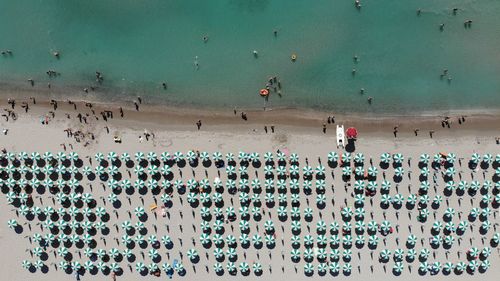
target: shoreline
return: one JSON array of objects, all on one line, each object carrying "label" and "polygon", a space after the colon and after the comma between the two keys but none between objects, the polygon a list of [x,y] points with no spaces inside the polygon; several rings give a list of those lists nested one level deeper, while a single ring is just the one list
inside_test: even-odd
[{"label": "shoreline", "polygon": [[[143,108],[147,107],[149,111],[158,112],[175,111],[203,113],[201,115],[222,114],[231,113],[235,107],[239,111],[258,112],[266,114],[270,112],[278,112],[283,115],[287,114],[296,116],[303,115],[307,118],[319,118],[326,114],[357,119],[381,120],[386,119],[397,119],[432,118],[448,116],[493,116],[500,117],[500,108],[449,109],[437,109],[426,111],[406,111],[406,114],[399,112],[392,112],[384,111],[376,112],[358,111],[351,114],[334,110],[325,110],[324,108],[308,107],[284,106],[269,107],[237,106],[232,107],[223,105],[219,106],[191,104],[182,102],[178,103],[170,101],[165,97],[163,98],[153,94],[153,90],[148,92],[140,92],[144,101]],[[0,98],[6,99],[11,98],[28,100],[32,95],[39,99],[52,99],[64,102],[67,100],[77,101],[83,103],[88,102],[99,104],[104,107],[133,107],[133,103],[137,96],[126,94],[120,95],[110,90],[106,90],[106,87],[85,93],[83,91],[84,86],[66,86],[62,88],[57,87],[49,88],[36,86],[31,88],[17,84],[12,84],[1,82]]]}]

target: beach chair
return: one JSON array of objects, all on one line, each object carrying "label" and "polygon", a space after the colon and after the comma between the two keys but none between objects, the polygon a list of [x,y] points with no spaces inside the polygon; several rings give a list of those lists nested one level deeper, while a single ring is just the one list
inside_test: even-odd
[{"label": "beach chair", "polygon": [[151,211],[153,211],[157,209],[157,205],[153,203],[153,205],[152,203],[149,207]]},{"label": "beach chair", "polygon": [[337,125],[336,128],[337,144],[337,148],[345,148],[345,139],[344,126],[342,125]]}]

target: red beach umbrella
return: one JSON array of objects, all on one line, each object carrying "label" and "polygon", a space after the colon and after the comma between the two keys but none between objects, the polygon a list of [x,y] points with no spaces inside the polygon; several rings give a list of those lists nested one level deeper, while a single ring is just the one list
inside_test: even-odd
[{"label": "red beach umbrella", "polygon": [[351,127],[347,129],[346,134],[347,138],[350,139],[356,139],[357,137],[357,133],[358,135],[357,129],[353,127]]}]

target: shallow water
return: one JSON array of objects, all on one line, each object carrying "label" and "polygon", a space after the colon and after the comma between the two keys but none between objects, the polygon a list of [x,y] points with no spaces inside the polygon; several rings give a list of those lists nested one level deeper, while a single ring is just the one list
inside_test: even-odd
[{"label": "shallow water", "polygon": [[[273,93],[266,105],[272,107],[295,106],[345,112],[399,113],[434,110],[444,111],[466,109],[500,109],[500,55],[498,49],[500,42],[500,1],[445,0],[441,1],[421,0],[416,1],[364,0],[361,11],[354,8],[354,1],[328,0],[305,1],[267,0],[225,0],[207,1],[185,0],[181,1],[163,0],[134,1],[130,0],[87,1],[69,0],[8,1],[0,0],[0,50],[13,49],[13,56],[0,56],[0,82],[14,82],[26,84],[25,79],[32,77],[38,87],[44,87],[49,80],[45,73],[49,68],[61,72],[60,76],[50,79],[54,88],[66,86],[87,87],[94,83],[94,72],[99,69],[105,77],[102,89],[95,92],[98,98],[116,98],[129,99],[138,95],[154,97],[159,101],[169,104],[185,104],[218,107],[226,106],[261,107],[266,103],[258,94],[270,75],[277,75],[283,84],[282,99]],[[472,28],[463,28],[466,19],[473,19]],[[59,60],[50,54],[55,50],[62,52]],[[290,60],[291,53],[297,53],[298,59],[295,63]],[[168,90],[162,90],[161,81],[168,81]],[[448,69],[448,77],[440,78],[444,68]],[[368,95],[374,98],[372,106],[367,103]],[[453,15],[452,7],[459,8],[457,15]],[[70,94],[86,95],[82,90]],[[357,64],[353,58],[355,54],[360,58]],[[422,12],[419,17],[415,11],[420,8]],[[208,34],[208,43],[201,39]],[[258,50],[258,59],[251,53]],[[279,32],[276,38],[273,34],[274,29]],[[443,32],[438,26],[445,23]],[[194,65],[197,56],[199,69]],[[352,68],[356,68],[356,75],[352,75]]]}]

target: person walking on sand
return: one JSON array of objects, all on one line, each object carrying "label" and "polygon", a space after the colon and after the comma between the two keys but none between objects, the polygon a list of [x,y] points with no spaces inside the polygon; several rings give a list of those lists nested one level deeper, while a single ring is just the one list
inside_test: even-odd
[{"label": "person walking on sand", "polygon": [[415,131],[414,132],[415,136],[418,136],[419,129],[417,128],[413,130]]},{"label": "person walking on sand", "polygon": [[323,123],[323,129],[322,130],[325,135],[326,133],[326,125],[327,124]]},{"label": "person walking on sand", "polygon": [[275,128],[273,124],[271,127],[271,132],[274,133],[275,132]]},{"label": "person walking on sand", "polygon": [[395,139],[397,136],[398,130],[398,126],[395,126],[393,132]]},{"label": "person walking on sand", "polygon": [[134,101],[134,103],[136,111],[139,111],[139,104],[138,103]]},{"label": "person walking on sand", "polygon": [[199,120],[196,122],[197,128],[199,131],[200,129],[202,124],[201,120]]},{"label": "person walking on sand", "polygon": [[430,131],[429,132],[430,137],[432,140],[434,132],[433,130],[432,130]]},{"label": "person walking on sand", "polygon": [[268,129],[267,126],[264,126],[265,133],[267,134],[268,133]]}]

